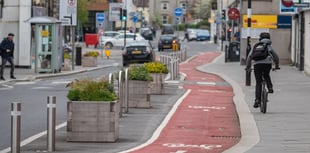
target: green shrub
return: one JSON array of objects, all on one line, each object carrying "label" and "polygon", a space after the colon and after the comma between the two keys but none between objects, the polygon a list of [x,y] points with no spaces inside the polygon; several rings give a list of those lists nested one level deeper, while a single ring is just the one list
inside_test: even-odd
[{"label": "green shrub", "polygon": [[136,67],[131,67],[128,72],[129,81],[130,80],[135,80],[148,81],[152,81],[153,79],[150,75],[148,71],[145,66],[134,66]]},{"label": "green shrub", "polygon": [[158,62],[147,62],[149,63],[144,63],[144,65],[150,74],[151,73],[162,73],[166,74],[168,73],[168,69],[167,69],[166,65],[162,64],[164,63]]},{"label": "green shrub", "polygon": [[113,101],[117,99],[117,97],[114,91],[113,85],[107,82],[109,81],[105,80],[102,80],[96,81],[88,79],[83,79],[85,80],[78,80],[73,82],[69,85],[71,88],[68,93],[67,96],[68,99],[72,101]]}]

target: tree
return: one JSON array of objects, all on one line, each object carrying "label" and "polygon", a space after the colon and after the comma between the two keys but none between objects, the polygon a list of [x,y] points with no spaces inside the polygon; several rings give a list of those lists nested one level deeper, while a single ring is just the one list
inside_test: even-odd
[{"label": "tree", "polygon": [[80,25],[84,25],[88,20],[88,9],[87,11],[88,4],[88,0],[78,0],[77,7],[77,16],[78,22]]},{"label": "tree", "polygon": [[195,3],[193,8],[194,18],[199,19],[206,20],[210,18],[211,12],[211,5],[209,0],[197,0]]},{"label": "tree", "polygon": [[151,21],[153,25],[157,30],[158,27],[159,29],[162,23],[162,19],[161,16],[157,13],[153,16],[151,16]]}]

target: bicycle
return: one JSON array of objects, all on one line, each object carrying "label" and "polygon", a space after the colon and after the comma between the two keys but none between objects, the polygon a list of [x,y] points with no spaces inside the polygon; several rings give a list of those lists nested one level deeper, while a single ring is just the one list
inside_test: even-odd
[{"label": "bicycle", "polygon": [[[262,77],[262,81],[261,86],[262,86],[261,91],[261,95],[259,107],[260,107],[260,111],[265,114],[267,111],[267,102],[269,101],[268,98],[268,92],[267,83],[264,77]],[[278,69],[281,69],[279,68],[272,68],[272,71],[274,71]],[[254,70],[252,69],[248,69],[250,70],[245,69],[248,71]]]}]

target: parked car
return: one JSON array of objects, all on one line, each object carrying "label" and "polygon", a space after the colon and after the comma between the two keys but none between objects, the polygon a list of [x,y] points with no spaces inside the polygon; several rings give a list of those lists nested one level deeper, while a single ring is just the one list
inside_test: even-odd
[{"label": "parked car", "polygon": [[147,27],[145,28],[141,28],[140,30],[140,34],[147,40],[153,40],[153,33],[151,29]]},{"label": "parked car", "polygon": [[196,40],[200,41],[204,41],[205,40],[210,41],[210,34],[209,30],[199,30],[197,33]]},{"label": "parked car", "polygon": [[194,40],[196,40],[198,29],[187,29],[187,30],[189,37],[189,41]]},{"label": "parked car", "polygon": [[[104,46],[108,46],[109,48],[113,48],[115,46],[122,47],[124,46],[124,42],[125,34],[121,33],[120,34],[115,36],[116,37],[108,38],[103,40],[102,43]],[[136,40],[139,41],[145,40],[140,34],[126,33],[126,44],[132,42]]]},{"label": "parked car", "polygon": [[163,51],[165,49],[172,49],[172,46],[173,42],[177,43],[180,50],[180,41],[177,36],[173,35],[161,35],[158,41],[158,51]]},{"label": "parked car", "polygon": [[168,34],[174,34],[174,27],[170,24],[163,24],[161,28],[162,30],[161,34],[163,35]]},{"label": "parked car", "polygon": [[116,36],[120,34],[119,32],[115,31],[108,31],[104,32],[104,34],[102,36],[101,35],[99,39],[100,45],[103,45],[103,42],[105,42],[105,40]]},{"label": "parked car", "polygon": [[137,41],[129,43],[124,47],[122,55],[123,66],[127,66],[130,63],[141,63],[150,62],[154,61],[154,52],[151,43],[145,40],[146,41]]}]

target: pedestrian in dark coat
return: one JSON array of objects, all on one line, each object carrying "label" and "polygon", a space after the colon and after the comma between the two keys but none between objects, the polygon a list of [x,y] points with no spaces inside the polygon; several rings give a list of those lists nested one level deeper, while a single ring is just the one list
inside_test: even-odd
[{"label": "pedestrian in dark coat", "polygon": [[15,45],[13,41],[14,34],[13,33],[9,33],[7,37],[3,39],[0,45],[0,49],[1,53],[2,63],[0,73],[0,78],[1,80],[5,80],[5,78],[3,77],[4,69],[7,61],[8,62],[9,62],[11,66],[10,77],[12,79],[16,79],[16,77],[14,75],[14,45]]}]

